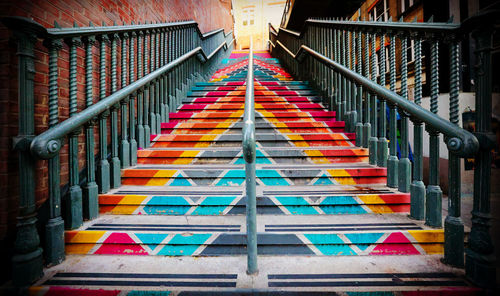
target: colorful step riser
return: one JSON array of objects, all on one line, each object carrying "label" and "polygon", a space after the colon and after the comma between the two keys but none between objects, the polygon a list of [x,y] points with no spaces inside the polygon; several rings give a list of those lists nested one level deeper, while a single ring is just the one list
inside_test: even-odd
[{"label": "colorful step riser", "polygon": [[[258,111],[281,112],[285,111],[300,112],[312,112],[323,111],[324,107],[317,103],[299,103],[295,104],[285,103],[257,103],[255,106],[255,110]],[[180,107],[177,111],[178,112],[233,112],[237,110],[244,110],[244,103],[223,103],[221,104],[194,104],[184,105]]]},{"label": "colorful step riser", "polygon": [[[255,99],[256,103],[313,103],[321,103],[321,98],[314,96],[307,96],[287,97],[265,96],[257,97]],[[209,103],[244,103],[245,101],[244,97],[232,97],[227,96],[223,97],[195,97],[182,100],[183,104],[193,104],[200,103],[204,104]]]},{"label": "colorful step riser", "polygon": [[[367,150],[353,148],[351,149],[317,150],[307,149],[309,150],[257,150],[256,161],[257,164],[270,164],[274,163],[279,164],[310,163],[322,164],[333,163],[347,163],[366,162],[368,158]],[[198,150],[151,150],[146,149],[138,151],[138,163],[141,164],[235,164],[243,164],[242,149],[230,150],[206,150],[202,151]]]},{"label": "colorful step riser", "polygon": [[[266,91],[254,90],[254,97],[263,96],[283,96],[281,97],[288,96],[316,96],[318,92],[305,90],[289,91]],[[245,97],[245,91],[210,91],[206,92],[200,91],[202,92],[188,92],[188,97],[212,97],[235,96],[240,96]]]},{"label": "colorful step riser", "polygon": [[[258,254],[265,255],[345,256],[382,255],[410,255],[443,254],[443,230],[374,231],[370,232],[320,233],[316,232],[270,233],[258,233]],[[97,230],[71,231],[66,232],[66,253],[71,254],[143,255],[176,256],[213,256],[246,255],[246,235],[234,227],[235,232],[191,231],[181,233],[173,231],[161,231],[148,232],[137,230],[129,231],[113,230],[115,231]],[[106,227],[93,227],[102,229]]]},{"label": "colorful step riser", "polygon": [[[386,168],[340,169],[300,169],[295,168],[278,170],[268,169],[256,169],[257,182],[259,185],[274,186],[307,185],[353,185],[386,184]],[[122,171],[122,185],[149,186],[242,186],[245,180],[245,171],[239,168],[231,169],[191,169],[178,170],[130,169]]]},{"label": "colorful step riser", "polygon": [[[410,198],[409,194],[400,193],[396,194],[339,196],[257,196],[257,208],[258,214],[277,215],[283,214],[290,215],[314,215],[337,214],[400,213],[409,211]],[[171,196],[155,195],[151,196],[137,195],[99,195],[100,213],[130,215],[246,215],[246,197],[242,196]]]},{"label": "colorful step riser", "polygon": [[[256,119],[265,119],[269,120],[274,119],[279,119],[282,121],[297,121],[297,118],[302,119],[324,121],[335,121],[335,111],[262,111],[256,111]],[[183,112],[171,113],[169,114],[170,122],[175,122],[175,120],[212,119],[226,120],[235,119],[242,120],[243,110],[237,110],[233,111],[213,111],[191,112]]]}]

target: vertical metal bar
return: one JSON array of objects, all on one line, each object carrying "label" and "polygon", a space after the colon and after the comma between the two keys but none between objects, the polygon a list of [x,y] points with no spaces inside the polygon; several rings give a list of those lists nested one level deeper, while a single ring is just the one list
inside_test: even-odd
[{"label": "vertical metal bar", "polygon": [[[157,94],[155,90],[156,86],[154,82],[150,82],[149,85],[149,118],[150,134],[157,134],[156,127],[157,127],[156,122],[155,106],[156,98],[155,94]],[[150,57],[149,72],[153,72],[155,69],[155,63],[156,61],[155,52],[156,43],[155,38],[156,34],[156,30],[151,30],[150,37],[150,54],[149,52]]]},{"label": "vertical metal bar", "polygon": [[[372,127],[370,117],[371,119],[370,104],[371,95],[369,92],[365,92],[365,110],[362,114],[366,117],[364,118],[363,131],[363,136],[361,139],[361,146],[368,149],[368,140],[371,136]],[[365,77],[370,79],[370,34],[365,33]],[[374,75],[374,73],[371,74]]]},{"label": "vertical metal bar", "polygon": [[[410,211],[410,217],[414,219],[421,220],[425,219],[425,194],[426,189],[423,180],[423,126],[421,121],[417,120],[413,120],[414,128],[414,144],[413,151],[414,156],[413,177],[413,181],[410,187],[411,204]],[[421,44],[421,39],[417,37],[414,41],[415,61],[415,85],[414,100],[415,104],[420,105],[422,97],[422,67]]]},{"label": "vertical metal bar", "polygon": [[[476,65],[476,117],[475,126],[476,136],[481,137],[479,150],[474,161],[475,168],[474,173],[474,197],[472,215],[472,224],[468,247],[466,251],[465,268],[467,278],[481,287],[494,287],[496,281],[495,252],[489,231],[491,218],[490,207],[491,165],[491,150],[495,144],[491,126],[492,104],[492,80],[491,53],[493,45],[493,24],[486,19],[472,34],[476,45],[476,60],[480,62]],[[490,21],[495,20],[491,17]]]},{"label": "vertical metal bar", "polygon": [[[110,187],[110,166],[107,157],[107,118],[109,113],[105,112],[99,116],[98,122],[99,130],[99,159],[97,163],[97,169],[96,173],[99,193],[105,193],[109,191]],[[108,35],[101,35],[99,38],[100,51],[99,56],[100,60],[99,77],[99,99],[102,100],[106,97],[106,44],[109,40]]]},{"label": "vertical metal bar", "polygon": [[[379,115],[378,115],[380,122],[377,147],[377,165],[381,167],[386,167],[388,159],[388,142],[386,137],[387,129],[386,110],[387,106],[386,101],[383,97],[380,97],[380,104]],[[386,85],[386,61],[385,34],[380,34],[380,79],[379,83],[385,87]]]},{"label": "vertical metal bar", "polygon": [[[150,141],[151,131],[149,117],[149,107],[151,98],[150,96],[149,85],[146,85],[143,90],[144,110],[144,117],[143,115],[144,121],[144,148],[150,147]],[[148,65],[149,59],[148,60],[149,55],[148,44],[148,37],[151,33],[148,31],[144,31],[144,42],[143,55],[144,61],[143,76],[147,76],[149,67]]]},{"label": "vertical metal bar", "polygon": [[[442,227],[442,192],[439,183],[439,133],[432,129],[428,130],[430,138],[429,143],[430,158],[429,159],[429,183],[426,194],[426,225],[437,227]],[[437,115],[438,111],[439,87],[439,41],[434,39],[431,43],[430,64],[431,71],[430,84],[430,111]]]},{"label": "vertical metal bar", "polygon": [[[370,95],[369,110],[366,112],[370,112],[370,116],[371,122],[370,121],[371,128],[370,135],[368,139],[369,157],[369,163],[373,165],[377,165],[377,149],[378,137],[377,139],[378,131],[377,108],[377,97],[374,93]],[[376,62],[376,44],[377,38],[376,34],[372,34],[371,53],[371,58],[370,62],[371,66],[371,78],[374,83],[377,83]]]},{"label": "vertical metal bar", "polygon": [[[129,96],[129,122],[130,144],[130,165],[137,165],[137,150],[138,144],[136,140],[136,120],[135,103],[135,99],[138,93],[135,93]],[[133,83],[135,80],[135,45],[137,33],[131,32],[130,36],[129,45],[129,83]]]},{"label": "vertical metal bar", "polygon": [[[49,219],[45,227],[45,256],[46,264],[51,265],[57,265],[65,259],[64,225],[64,221],[61,216],[60,178],[60,156],[58,152],[54,157],[48,160],[49,197],[48,201],[49,213]],[[58,84],[58,53],[62,46],[61,40],[46,40],[45,44],[49,51],[49,107],[49,128],[53,127],[59,123]]]},{"label": "vertical metal bar", "polygon": [[257,253],[257,243],[256,200],[256,172],[255,165],[256,153],[255,130],[255,117],[254,98],[253,59],[252,38],[250,41],[250,47],[248,68],[246,84],[245,109],[243,135],[243,154],[245,159],[246,189],[247,204],[246,207],[247,234],[247,274],[258,274]]},{"label": "vertical metal bar", "polygon": [[[165,98],[165,76],[160,77],[160,100],[161,104],[160,109],[160,122],[166,122]],[[161,28],[160,35],[160,65],[162,66],[166,64],[165,61],[165,44],[166,46],[165,39],[165,30]],[[158,133],[161,133],[161,128],[160,126],[160,132]]]},{"label": "vertical metal bar", "polygon": [[[411,180],[411,163],[408,157],[409,155],[409,145],[408,122],[408,118],[406,114],[400,110],[401,132],[401,141],[400,145],[401,156],[398,165],[398,190],[402,192],[409,192]],[[406,36],[403,36],[400,38],[401,42],[401,96],[408,100],[408,93],[407,80],[408,76],[407,63],[407,43],[408,41]]]},{"label": "vertical metal bar", "polygon": [[[78,148],[78,137],[81,131],[79,130],[69,134],[69,153],[68,157],[69,173],[69,191],[65,207],[65,228],[74,229],[79,227],[83,224],[82,207],[82,190],[80,186],[79,173]],[[77,46],[81,46],[81,40],[78,38],[72,38],[67,41],[69,48],[69,114],[70,118],[77,114]]]},{"label": "vertical metal bar", "polygon": [[[459,267],[463,267],[464,263],[464,226],[461,217],[461,162],[459,156],[449,152],[449,163],[448,174],[449,178],[448,195],[448,214],[445,219],[444,228],[445,241],[444,250],[444,262],[451,265]],[[452,40],[450,46],[450,105],[449,109],[450,113],[450,122],[458,126],[459,124],[459,81],[460,71],[459,44],[457,40]]]},{"label": "vertical metal bar", "polygon": [[[355,125],[351,131],[354,132],[362,133],[362,114],[363,116],[362,107],[362,102],[363,90],[361,85],[359,85],[357,91],[357,95],[355,99],[355,110],[354,121]],[[356,70],[357,73],[362,75],[362,65],[363,67],[362,58],[362,33],[360,30],[357,34],[358,36],[356,41],[357,53],[356,51],[357,56],[356,57],[357,61]],[[360,144],[361,136],[356,135],[356,145],[361,146]]]},{"label": "vertical metal bar", "polygon": [[[158,79],[154,82],[155,88],[155,124],[156,124],[155,128],[156,134],[160,134],[161,132],[161,124],[160,101],[161,103],[160,94],[160,84],[161,86],[159,79]],[[159,68],[160,66],[160,47],[161,43],[160,36],[160,31],[156,30],[154,36],[155,34],[155,49],[154,53],[155,59],[155,70]]]},{"label": "vertical metal bar", "polygon": [[[121,116],[121,140],[119,150],[119,154],[121,162],[121,167],[125,168],[130,166],[130,144],[128,140],[127,123],[127,110],[128,98],[120,102],[121,106],[121,110],[120,114]],[[121,37],[121,75],[121,88],[125,87],[127,84],[127,45],[128,33],[124,33]]]},{"label": "vertical metal bar", "polygon": [[[389,187],[398,188],[398,167],[397,146],[397,110],[395,105],[390,104],[389,133],[389,141],[390,154],[387,163],[387,184]],[[389,63],[390,89],[395,92],[396,88],[396,74],[395,51],[395,35],[390,35],[390,42]]]},{"label": "vertical metal bar", "polygon": [[[137,98],[137,132],[136,130],[138,146],[141,148],[146,148],[145,139],[145,134],[143,117],[144,115],[144,92],[142,89],[138,91]],[[144,73],[143,72],[143,47],[144,33],[141,31],[139,31],[137,41],[138,41],[137,50],[137,74],[138,78],[142,78]]]}]

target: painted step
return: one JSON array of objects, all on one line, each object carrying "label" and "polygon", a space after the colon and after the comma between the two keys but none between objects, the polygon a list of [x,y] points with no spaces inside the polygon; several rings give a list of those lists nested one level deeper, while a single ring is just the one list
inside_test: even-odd
[{"label": "painted step", "polygon": [[[282,86],[295,85],[299,85],[310,86],[309,82],[305,81],[258,81],[259,84],[263,86]],[[242,86],[245,84],[245,80],[241,82],[200,82],[196,83],[197,88],[198,87],[211,86]]]},{"label": "painted step", "polygon": [[[287,195],[257,196],[257,215],[324,215],[386,213],[408,213],[410,208],[410,196],[406,193],[397,193],[387,190],[377,192],[377,194],[350,193],[325,195],[294,195],[293,192]],[[99,195],[100,214],[129,215],[246,215],[246,197],[240,194],[226,195],[213,194],[210,190],[202,194],[167,195],[153,191],[149,194],[137,194],[133,191],[128,194],[120,194],[123,190],[113,194],[103,194]]]},{"label": "painted step", "polygon": [[[390,223],[376,225],[358,223],[354,224],[306,224],[266,225],[265,232],[257,233],[258,255],[277,255],[288,256],[293,255],[316,256],[362,256],[385,255],[430,255],[443,253],[444,231],[423,229],[417,225]],[[65,232],[66,254],[127,255],[186,256],[217,256],[246,255],[246,233],[241,232],[241,225],[222,225],[202,224],[198,225],[158,224],[122,224],[94,223],[85,230]]]},{"label": "painted step", "polygon": [[[287,133],[319,133],[340,132],[344,132],[345,123],[342,121],[326,121],[322,122],[280,122],[270,123],[262,122],[256,123],[256,133],[270,133],[274,132]],[[161,134],[215,134],[242,133],[243,122],[239,122],[218,122],[191,123],[185,122],[178,123],[172,122],[161,124]]]},{"label": "painted step", "polygon": [[[271,111],[256,111],[256,122],[269,121],[335,121],[335,111],[322,111],[300,112],[295,112],[287,111],[289,112]],[[243,110],[237,110],[233,112],[183,112],[171,113],[169,114],[170,122],[181,122],[185,121],[194,122],[198,121],[201,122],[211,121],[216,122],[222,122],[226,121],[228,122],[242,120],[243,116]]]},{"label": "painted step", "polygon": [[[352,147],[352,142],[355,138],[355,133],[336,133],[312,134],[306,133],[296,134],[277,134],[271,133],[269,134],[256,134],[256,140],[258,144],[264,147],[313,147],[336,146],[343,146]],[[241,147],[242,138],[241,134],[166,134],[162,135],[152,135],[151,138],[152,143],[151,148],[183,147],[191,147],[195,148],[208,147]]]},{"label": "painted step", "polygon": [[[271,111],[273,112],[277,111],[284,112],[292,111],[290,112],[298,112],[302,111],[306,112],[317,111],[324,111],[325,107],[319,103],[297,103],[293,104],[289,103],[255,103],[255,110]],[[188,104],[180,106],[177,110],[177,112],[203,112],[201,111],[224,112],[238,110],[244,110],[245,106],[245,103],[222,103],[204,104],[199,103],[195,104]]]},{"label": "painted step", "polygon": [[[386,168],[354,166],[351,164],[351,168],[338,168],[331,165],[301,165],[297,166],[283,165],[258,165],[256,172],[257,184],[267,186],[312,185],[316,186],[338,184],[348,185],[367,184],[386,184]],[[216,166],[204,165],[181,166],[173,165],[150,166],[143,165],[121,171],[122,185],[151,186],[241,186],[245,180],[245,171],[241,165],[220,165]]]},{"label": "painted step", "polygon": [[130,296],[157,296],[161,295],[178,296],[213,295],[235,296],[242,295],[276,296],[281,295],[321,295],[330,296],[347,295],[366,296],[370,295],[397,296],[474,296],[484,295],[484,291],[470,286],[464,277],[463,269],[452,268],[443,264],[439,260],[441,255],[400,256],[395,261],[393,256],[373,256],[367,265],[366,256],[263,256],[259,258],[259,281],[246,274],[246,259],[242,256],[203,257],[131,256],[115,256],[111,255],[89,256],[68,255],[67,260],[46,270],[42,279],[29,289],[29,295],[51,296],[62,295],[84,295],[107,296],[111,295]]},{"label": "painted step", "polygon": [[[266,91],[254,90],[254,97],[261,96],[316,96],[318,92],[309,90],[284,90]],[[187,97],[211,97],[234,96],[245,96],[245,91],[243,90],[241,91],[209,91],[205,92],[195,91],[191,91],[187,93]]]},{"label": "painted step", "polygon": [[[257,149],[256,156],[256,164],[269,164],[274,163],[279,164],[318,163],[316,164],[337,163],[344,163],[367,162],[368,158],[368,150],[361,148],[354,148],[342,149],[333,147],[329,149],[305,149],[301,148],[273,149],[269,148],[265,149]],[[188,150],[182,149],[143,149],[138,151],[137,156],[138,164],[244,164],[241,148],[217,149]]]},{"label": "painted step", "polygon": [[[286,86],[284,85],[280,86],[280,85],[276,86],[270,85],[260,85],[257,81],[254,86],[254,90],[263,91],[270,91],[301,90],[312,90],[309,85],[290,85]],[[192,91],[202,91],[200,92],[207,91],[246,91],[246,85],[235,86],[237,85],[229,86],[206,85],[204,85],[206,86],[196,86],[191,88]]]},{"label": "painted step", "polygon": [[[313,96],[279,97],[274,96],[260,96],[255,98],[255,102],[258,103],[318,103],[322,101],[321,97]],[[207,103],[244,103],[246,98],[238,96],[231,97],[225,96],[223,97],[205,97],[187,98],[183,100],[183,104],[195,104],[200,103],[204,104]]]}]

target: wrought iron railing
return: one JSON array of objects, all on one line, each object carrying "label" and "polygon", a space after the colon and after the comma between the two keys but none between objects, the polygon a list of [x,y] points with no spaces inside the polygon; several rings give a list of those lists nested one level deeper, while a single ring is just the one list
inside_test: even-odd
[{"label": "wrought iron railing", "polygon": [[[202,35],[195,21],[115,26],[62,28],[47,29],[30,19],[18,17],[9,17],[2,20],[13,32],[17,40],[19,64],[19,133],[14,142],[14,147],[19,151],[20,187],[20,205],[17,234],[14,250],[13,279],[17,285],[29,284],[39,277],[42,271],[42,250],[36,226],[37,210],[35,206],[35,176],[34,172],[36,159],[48,159],[49,199],[49,219],[45,227],[45,244],[43,248],[46,265],[58,264],[65,258],[64,245],[64,229],[75,229],[82,225],[83,219],[92,219],[98,216],[98,194],[120,186],[120,169],[137,164],[137,147],[147,148],[150,144],[150,135],[162,132],[160,123],[168,121],[169,112],[175,110],[191,85],[210,74],[232,46],[232,33],[224,34],[222,29]],[[34,135],[34,73],[34,48],[38,42],[42,42],[48,50],[49,104],[48,129],[40,135]],[[60,163],[59,152],[67,137],[69,148],[69,191],[63,212],[61,207],[60,184]],[[60,101],[58,73],[59,52],[64,47],[69,51],[68,103]],[[78,137],[83,129],[85,134],[86,180],[84,187],[80,188],[78,151],[79,143]],[[79,85],[84,80],[85,109],[78,110]],[[59,107],[64,103],[69,104],[69,118],[60,122]],[[78,71],[78,49],[84,49],[84,74]],[[94,45],[99,49],[99,68],[94,71]],[[95,141],[99,144],[97,167],[94,153]],[[108,123],[110,127],[110,161],[108,161]],[[99,131],[98,140],[94,136],[94,127],[97,123]],[[94,90],[98,90],[99,96],[98,103],[94,98]],[[99,77],[99,84],[95,84],[94,76]]]},{"label": "wrought iron railing", "polygon": [[243,154],[245,161],[245,167],[246,205],[247,246],[247,274],[255,274],[258,272],[257,259],[257,249],[256,202],[256,151],[255,128],[255,103],[254,98],[253,45],[252,38],[250,38],[250,46],[248,58],[248,66],[246,82],[245,104],[244,115],[244,121],[242,142]]},{"label": "wrought iron railing", "polygon": [[[449,170],[448,215],[445,220],[445,247],[444,262],[456,266],[464,266],[464,227],[461,217],[461,190],[460,157],[475,157],[474,208],[472,214],[472,224],[466,256],[466,269],[468,277],[479,285],[488,286],[495,282],[492,263],[493,247],[488,231],[489,215],[489,193],[492,138],[490,122],[491,114],[491,53],[494,24],[499,18],[499,11],[491,11],[467,20],[463,24],[437,23],[351,21],[308,19],[300,33],[281,28],[277,31],[270,26],[270,49],[297,78],[310,81],[323,95],[324,103],[332,110],[337,110],[336,119],[345,121],[347,131],[356,133],[356,146],[369,148],[369,163],[388,168],[387,186],[412,194],[410,217],[420,220],[433,227],[442,227],[442,193],[439,183],[439,136],[443,133],[449,152]],[[459,127],[459,43],[471,31],[477,45],[478,62],[476,81],[476,132],[473,134]],[[444,43],[449,47],[449,119],[438,116],[439,82],[439,46]],[[409,42],[413,42],[414,60],[414,98],[411,102],[408,97],[408,56]],[[425,80],[430,86],[430,111],[422,107],[422,62],[427,60],[429,77]],[[427,188],[423,181],[423,139],[424,125],[429,137],[429,178]],[[413,163],[409,158],[409,120],[413,121]],[[423,43],[429,47],[429,57],[425,60],[422,55]],[[388,71],[386,71],[386,45],[388,49]],[[398,140],[398,115],[401,124],[399,130],[401,136]],[[401,83],[397,88],[397,75]],[[387,130],[387,116],[390,124]]]}]

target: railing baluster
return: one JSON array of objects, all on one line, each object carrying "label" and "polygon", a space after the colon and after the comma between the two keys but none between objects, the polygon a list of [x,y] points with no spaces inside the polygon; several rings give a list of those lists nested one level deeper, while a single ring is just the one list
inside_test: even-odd
[{"label": "railing baluster", "polygon": [[[65,227],[69,229],[75,229],[81,226],[83,222],[82,209],[82,190],[80,186],[79,173],[78,148],[78,137],[81,132],[80,129],[69,134],[68,146],[69,153],[68,157],[69,173],[69,192],[65,204]],[[77,47],[81,45],[81,39],[74,37],[66,41],[69,46],[69,114],[70,118],[76,115],[78,111],[77,108]]]},{"label": "railing baluster", "polygon": [[[358,84],[357,95],[355,101],[355,113],[353,116],[353,121],[355,125],[351,131],[356,133],[356,145],[361,147],[361,136],[363,123],[362,122],[362,114],[363,116],[362,107],[362,100],[363,92],[362,87]],[[358,30],[356,44],[357,49],[356,56],[357,63],[356,68],[356,72],[361,75],[362,73],[362,65],[363,67],[362,58],[362,32]]]},{"label": "railing baluster", "polygon": [[[378,137],[377,139],[378,131],[377,108],[377,98],[376,94],[372,93],[370,95],[370,106],[368,112],[370,112],[370,116],[371,122],[370,121],[371,128],[370,135],[368,139],[369,157],[369,163],[373,165],[377,165],[377,149]],[[372,34],[371,53],[371,78],[374,83],[377,83],[376,66],[376,44],[377,38],[376,34]]]},{"label": "railing baluster", "polygon": [[[140,90],[137,95],[137,140],[139,148],[146,148],[145,137],[145,131],[143,118],[144,114],[144,97],[145,95],[143,90]],[[143,67],[143,43],[144,35],[143,31],[139,31],[137,41],[137,74],[138,78],[142,78],[144,76]]]},{"label": "railing baluster", "polygon": [[[390,104],[389,133],[389,141],[390,154],[387,163],[387,184],[389,187],[398,188],[398,168],[397,145],[397,110],[395,104]],[[396,88],[396,73],[395,50],[395,36],[392,34],[390,37],[389,65],[390,87],[391,91],[395,92]]]},{"label": "railing baluster", "polygon": [[[157,127],[156,122],[155,105],[156,99],[155,92],[156,86],[153,80],[149,85],[149,121],[150,131],[151,135],[157,134],[156,127]],[[150,34],[150,51],[149,53],[150,57],[149,72],[153,72],[155,69],[155,64],[156,60],[155,53],[156,42],[155,41],[156,30],[151,30]]]},{"label": "railing baluster", "polygon": [[[54,157],[48,160],[49,199],[48,197],[49,219],[45,227],[45,259],[47,265],[57,265],[65,259],[64,241],[60,238],[64,236],[64,221],[61,216],[60,178],[60,156],[58,152]],[[49,129],[59,123],[58,65],[58,54],[62,46],[61,40],[47,39],[45,44],[49,51]]]},{"label": "railing baluster", "polygon": [[[161,117],[161,110],[160,101],[161,103],[160,94],[160,80],[158,79],[154,82],[155,88],[155,121],[156,125],[155,128],[156,134],[160,134],[162,118]],[[159,68],[160,66],[160,51],[159,53],[161,43],[160,36],[160,32],[159,30],[155,30],[155,70]]]},{"label": "railing baluster", "polygon": [[[388,155],[388,142],[386,137],[387,129],[386,111],[387,105],[385,98],[379,96],[380,102],[380,107],[378,116],[380,124],[378,137],[377,150],[377,165],[381,167],[387,167]],[[386,59],[385,34],[381,33],[380,36],[380,67],[380,84],[385,87],[386,85]]]},{"label": "railing baluster", "polygon": [[[143,119],[144,121],[143,126],[144,124],[144,148],[150,147],[150,142],[151,130],[149,118],[149,108],[151,97],[150,88],[149,84],[144,87],[143,93],[144,113]],[[143,55],[144,61],[143,76],[145,76],[149,73],[148,68],[149,70],[149,59],[148,40],[150,33],[148,29],[144,33],[144,42]]]},{"label": "railing baluster", "polygon": [[[439,133],[432,129],[427,129],[430,137],[429,142],[429,149],[430,153],[429,162],[429,185],[427,186],[426,199],[426,225],[437,227],[442,227],[442,192],[439,183],[440,174],[439,173]],[[439,40],[431,40],[430,67],[430,109],[434,114],[438,114],[439,84]]]},{"label": "railing baluster", "polygon": [[[83,217],[88,220],[96,218],[98,215],[98,189],[95,178],[94,140],[95,142],[94,131],[94,124],[91,120],[85,127],[86,146],[86,173],[87,181],[83,188]],[[86,108],[90,107],[93,103],[93,58],[92,49],[95,42],[95,36],[90,36],[85,38],[84,42],[85,44],[85,92]]]},{"label": "railing baluster", "polygon": [[[105,112],[98,118],[99,134],[99,159],[97,163],[97,182],[99,189],[99,193],[105,193],[109,191],[110,187],[110,166],[107,157],[107,118],[109,113]],[[99,82],[99,99],[101,100],[106,97],[106,44],[109,40],[108,35],[101,35],[98,37],[100,49]]]},{"label": "railing baluster", "polygon": [[[413,118],[414,130],[414,144],[413,151],[414,156],[413,177],[413,181],[410,187],[411,200],[410,217],[414,219],[421,220],[425,219],[425,199],[426,189],[423,180],[423,126],[421,121]],[[422,93],[422,69],[421,40],[418,36],[414,41],[415,59],[415,82],[414,101],[416,105],[421,105]]]},{"label": "railing baluster", "polygon": [[[129,122],[130,144],[130,165],[137,165],[137,152],[138,144],[136,140],[136,123],[135,100],[137,94],[135,93],[129,96]],[[135,81],[135,45],[137,33],[131,31],[129,42],[129,85]]]},{"label": "railing baluster", "polygon": [[[118,114],[119,106],[120,105],[116,104],[111,107],[111,165],[110,169],[111,173],[111,188],[118,188],[121,184],[121,163],[119,157],[118,125]],[[118,88],[117,65],[117,45],[119,38],[119,34],[112,34],[111,37],[111,93],[115,93]]]},{"label": "railing baluster", "polygon": [[[461,162],[459,157],[453,153],[449,152],[448,157],[449,160],[448,169],[449,182],[448,187],[448,214],[445,220],[444,227],[445,242],[444,249],[444,262],[451,265],[459,267],[463,267],[464,263],[464,226],[461,217]],[[460,70],[459,47],[458,41],[452,38],[450,46],[450,105],[449,109],[450,113],[450,122],[458,126],[459,124],[459,82]]]},{"label": "railing baluster", "polygon": [[[364,104],[360,107],[365,110],[362,111],[363,117],[360,117],[360,120],[363,124],[364,121],[363,128],[361,134],[361,146],[368,149],[368,140],[371,136],[371,129],[370,116],[369,103],[371,99],[371,96],[369,92],[365,92],[365,97]],[[370,59],[369,55],[370,41],[370,34],[365,33],[365,38],[364,61],[364,72],[365,70],[364,76],[369,79],[370,76]]]},{"label": "railing baluster", "polygon": [[[401,155],[398,165],[398,190],[402,192],[409,192],[409,190],[411,179],[411,163],[409,159],[409,146],[408,123],[408,118],[404,112],[400,109],[401,133],[401,147],[400,151]],[[406,36],[403,36],[400,38],[401,42],[401,96],[406,99],[408,99],[407,77],[408,77],[407,64],[407,43],[408,41]]]},{"label": "railing baluster", "polygon": [[[127,124],[128,114],[127,109],[128,99],[127,99],[120,102],[121,106],[121,113],[120,111],[121,121],[120,123],[121,127],[121,140],[119,149],[119,153],[121,162],[121,167],[125,168],[130,166],[130,144],[128,140]],[[124,88],[127,84],[127,45],[128,33],[124,33],[121,37],[121,88]]]}]

